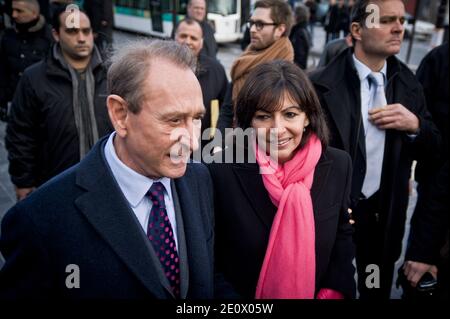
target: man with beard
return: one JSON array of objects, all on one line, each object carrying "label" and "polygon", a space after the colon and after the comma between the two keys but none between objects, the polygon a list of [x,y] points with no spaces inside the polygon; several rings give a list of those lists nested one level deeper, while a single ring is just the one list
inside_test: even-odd
[{"label": "man with beard", "polygon": [[106,69],[94,44],[93,35],[89,19],[85,13],[79,12],[80,24],[78,28],[64,24],[71,14],[62,8],[54,15],[52,32],[56,42],[47,58],[27,69],[18,85],[12,104],[9,123],[6,131],[5,144],[8,151],[9,171],[12,181],[16,188],[17,199],[21,200],[37,187],[64,170],[80,161],[100,137],[108,133],[112,130],[105,104],[106,95]]},{"label": "man with beard", "polygon": [[237,96],[251,70],[260,64],[274,60],[287,60],[292,62],[294,59],[294,50],[288,37],[292,26],[293,21],[291,8],[287,2],[282,0],[260,0],[255,3],[255,9],[248,22],[251,40],[250,44],[242,54],[233,64],[231,71],[232,84],[227,94],[226,101],[221,109],[218,124],[218,129],[224,132],[225,128],[233,127],[234,111],[236,107],[234,104]]}]

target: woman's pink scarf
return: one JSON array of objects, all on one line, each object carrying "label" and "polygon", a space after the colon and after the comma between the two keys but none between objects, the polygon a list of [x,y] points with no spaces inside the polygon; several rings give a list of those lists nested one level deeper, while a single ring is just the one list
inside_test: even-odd
[{"label": "woman's pink scarf", "polygon": [[[256,292],[256,299],[313,299],[315,290],[315,232],[313,208],[310,192],[313,180],[315,168],[322,153],[322,146],[317,136],[312,135],[306,145],[296,152],[295,156],[283,165],[278,165],[276,171],[271,174],[263,174],[263,182],[274,205],[278,207],[271,229],[269,240],[262,268],[259,277]],[[256,159],[261,168],[269,166],[276,167],[271,158],[263,151],[255,146]]]}]

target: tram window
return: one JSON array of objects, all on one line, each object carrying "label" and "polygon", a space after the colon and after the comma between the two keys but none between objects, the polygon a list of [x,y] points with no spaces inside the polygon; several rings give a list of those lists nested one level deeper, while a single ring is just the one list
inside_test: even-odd
[{"label": "tram window", "polygon": [[[182,14],[182,15],[186,14],[187,10],[187,6],[188,0],[176,0],[177,12],[177,14]],[[172,13],[173,11],[173,6],[174,2],[173,0],[169,0],[167,1],[163,1],[162,4],[162,12]]]},{"label": "tram window", "polygon": [[135,9],[148,10],[150,9],[150,1],[148,0],[116,0],[114,1],[116,6],[131,8]]}]

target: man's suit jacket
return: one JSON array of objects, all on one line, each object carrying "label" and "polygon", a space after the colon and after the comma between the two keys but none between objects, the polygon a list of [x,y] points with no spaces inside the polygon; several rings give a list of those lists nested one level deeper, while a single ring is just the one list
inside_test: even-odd
[{"label": "man's suit jacket", "polygon": [[[269,238],[271,227],[277,208],[272,204],[256,163],[235,164],[212,164],[208,166],[213,180],[215,195],[216,233],[216,260],[218,268],[238,293],[247,298],[254,298],[257,282],[264,258]],[[316,292],[321,288],[330,288],[341,292],[347,297],[354,297],[355,293],[353,258],[354,250],[352,239],[353,228],[349,223],[347,208],[351,177],[351,162],[348,155],[338,149],[328,148],[322,155],[316,167],[311,193],[315,222],[316,268]]]},{"label": "man's suit jacket", "polygon": [[[411,138],[407,133],[396,130],[386,130],[386,138],[380,192],[380,220],[385,229],[383,260],[390,263],[397,260],[401,251],[409,194],[409,180],[411,173],[412,161],[435,151],[440,143],[440,136],[427,110],[422,88],[410,70],[394,56],[387,58],[387,75],[386,96],[388,104],[399,103],[408,109],[418,117],[420,122],[420,132],[415,138]],[[344,150],[351,155],[353,163],[353,171],[351,196],[354,204],[361,196],[361,191],[366,169],[366,161],[364,128],[361,123],[359,138],[357,133],[358,123],[361,119],[361,104],[360,81],[353,63],[352,55],[354,51],[350,48],[341,53],[326,67],[312,74],[311,79],[314,85],[321,104],[328,118],[328,122],[331,133],[331,146]]]},{"label": "man's suit jacket", "polygon": [[[7,262],[0,272],[0,298],[30,297],[35,298],[173,298],[162,269],[143,230],[115,180],[104,156],[105,138],[98,142],[83,161],[45,184],[10,210],[3,219],[0,249]],[[212,298],[214,274],[213,267],[213,200],[211,180],[207,169],[201,164],[188,164],[186,173],[183,177],[172,181],[178,230],[181,278],[181,298]],[[68,265],[78,265],[80,277],[80,288],[67,289],[66,279],[75,272],[65,272]]]}]

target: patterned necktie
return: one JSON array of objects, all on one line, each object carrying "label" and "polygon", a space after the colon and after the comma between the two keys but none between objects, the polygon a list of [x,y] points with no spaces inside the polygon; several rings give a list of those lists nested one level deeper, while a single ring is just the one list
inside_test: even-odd
[{"label": "patterned necktie", "polygon": [[[365,178],[363,183],[362,192],[367,199],[371,196],[379,189],[381,179],[385,142],[385,131],[380,129],[375,125],[368,121],[368,126],[366,130],[365,142],[366,146],[366,171]],[[384,78],[382,73],[378,72],[373,72],[368,77],[371,90],[371,104],[369,101],[369,110],[373,108],[385,106],[387,103],[384,88]]]},{"label": "patterned necktie", "polygon": [[160,261],[166,276],[170,284],[172,290],[176,298],[180,298],[180,279],[179,258],[172,228],[167,213],[164,200],[164,187],[162,183],[158,182],[154,182],[147,194],[152,202],[152,204],[147,231],[147,235],[153,247],[157,257]]}]

